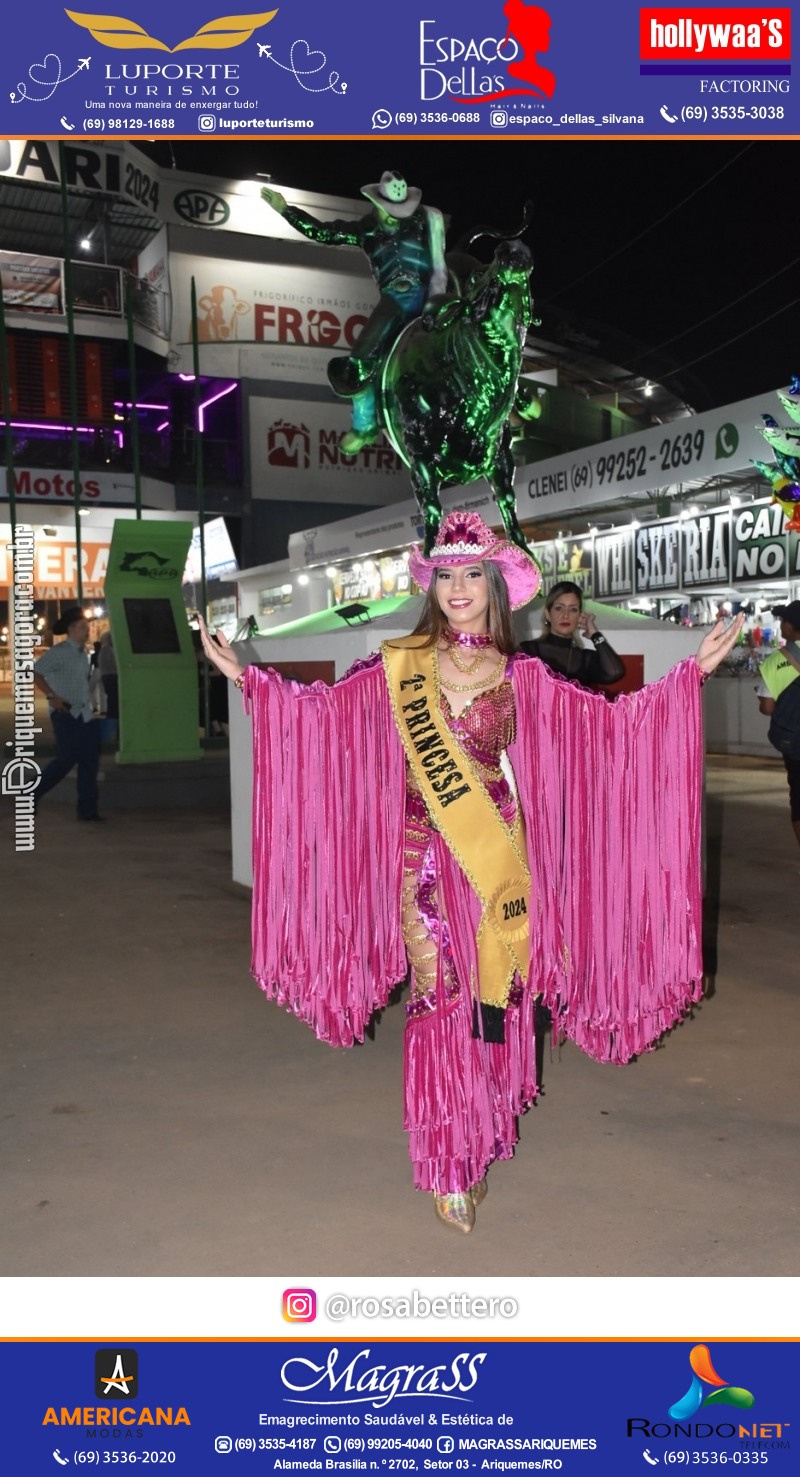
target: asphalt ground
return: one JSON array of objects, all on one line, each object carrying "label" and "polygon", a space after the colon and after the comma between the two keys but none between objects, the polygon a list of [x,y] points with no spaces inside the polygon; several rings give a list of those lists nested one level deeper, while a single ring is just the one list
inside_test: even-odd
[{"label": "asphalt ground", "polygon": [[309,1276],[784,1276],[797,1274],[800,969],[800,850],[790,828],[785,777],[779,761],[711,757],[707,768],[707,992],[703,1004],[655,1050],[625,1069],[596,1065],[571,1046],[545,1051],[543,1098],[522,1120],[516,1156],[490,1170],[488,1194],[471,1237],[457,1235],[434,1220],[430,1197],[414,1192],[401,1120],[403,1003],[391,1004],[363,1047],[334,1051],[264,997],[249,977],[249,898],[230,881],[230,821],[224,809],[112,810],[105,825],[78,825],[71,804],[42,802],[33,854],[15,855],[10,802],[0,812],[4,916],[2,987],[2,1210],[0,1214],[0,1276]]}]

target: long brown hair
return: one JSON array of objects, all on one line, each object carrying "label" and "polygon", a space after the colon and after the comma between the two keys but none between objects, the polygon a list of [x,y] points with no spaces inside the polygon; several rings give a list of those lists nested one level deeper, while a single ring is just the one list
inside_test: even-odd
[{"label": "long brown hair", "polygon": [[[499,568],[490,560],[476,560],[475,564],[481,564],[486,575],[489,594],[488,624],[493,643],[500,653],[509,656],[518,651],[518,643],[514,634],[506,582]],[[422,612],[412,635],[423,635],[429,638],[424,644],[429,647],[437,643],[448,626],[447,620],[436,599],[437,570],[434,570]]]}]

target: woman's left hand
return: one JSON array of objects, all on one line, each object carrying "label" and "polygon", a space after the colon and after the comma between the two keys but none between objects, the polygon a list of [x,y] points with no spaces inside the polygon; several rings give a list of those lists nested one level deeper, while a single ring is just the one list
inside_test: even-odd
[{"label": "woman's left hand", "polygon": [[591,613],[585,612],[581,617],[579,624],[583,634],[590,638],[597,634],[597,625],[594,617]]},{"label": "woman's left hand", "polygon": [[197,612],[196,617],[199,626],[203,651],[211,664],[227,678],[234,681],[244,672],[235,653],[222,632],[216,632],[216,640],[212,638],[202,617]]},{"label": "woman's left hand", "polygon": [[696,660],[701,670],[709,674],[717,668],[733,648],[743,627],[745,618],[744,613],[740,612],[726,628],[722,616],[718,619],[713,628],[704,638],[696,654]]}]

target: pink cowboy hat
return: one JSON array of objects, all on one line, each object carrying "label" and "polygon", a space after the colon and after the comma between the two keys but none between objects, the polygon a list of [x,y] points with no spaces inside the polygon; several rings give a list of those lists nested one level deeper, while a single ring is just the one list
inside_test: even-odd
[{"label": "pink cowboy hat", "polygon": [[493,533],[477,512],[450,511],[442,521],[429,557],[424,556],[420,547],[414,547],[409,556],[409,570],[416,584],[427,591],[436,568],[463,566],[488,560],[499,567],[507,586],[511,608],[519,609],[533,599],[541,585],[541,573],[533,557],[516,544]]}]

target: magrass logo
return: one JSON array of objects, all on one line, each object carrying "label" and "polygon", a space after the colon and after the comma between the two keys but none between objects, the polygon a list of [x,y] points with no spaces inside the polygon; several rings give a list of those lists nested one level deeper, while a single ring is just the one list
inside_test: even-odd
[{"label": "magrass logo", "polygon": [[127,1399],[136,1398],[138,1394],[138,1352],[129,1348],[104,1348],[96,1351],[95,1358],[95,1394],[98,1399]]},{"label": "magrass logo", "polygon": [[[692,1373],[692,1381],[685,1395],[669,1408],[668,1414],[675,1421],[690,1420],[701,1407],[729,1405],[748,1410],[754,1405],[754,1396],[748,1390],[731,1385],[717,1374],[712,1363],[710,1352],[707,1346],[700,1344],[690,1350],[689,1360]],[[706,1386],[712,1386],[711,1393],[706,1393]]]},{"label": "magrass logo", "polygon": [[230,49],[240,46],[250,39],[256,30],[261,29],[277,15],[277,9],[268,12],[220,17],[200,27],[196,33],[173,46],[149,35],[143,26],[127,18],[105,14],[82,13],[66,10],[66,15],[77,25],[85,29],[98,44],[115,49],[128,50],[155,49],[172,53],[184,50],[211,49],[215,50]]}]

